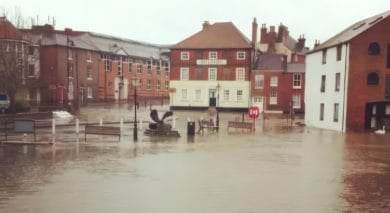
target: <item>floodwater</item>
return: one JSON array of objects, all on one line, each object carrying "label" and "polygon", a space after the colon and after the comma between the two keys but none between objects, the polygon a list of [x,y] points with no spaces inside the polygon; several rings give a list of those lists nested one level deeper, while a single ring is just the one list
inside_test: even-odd
[{"label": "floodwater", "polygon": [[183,123],[187,120],[181,119],[181,137],[176,139],[150,138],[142,135],[139,142],[133,143],[131,134],[118,143],[116,137],[96,136],[94,142],[78,141],[57,143],[52,146],[24,146],[4,145],[0,146],[0,212],[64,213],[73,212],[84,212],[103,213],[110,212],[181,213],[186,212],[193,213],[294,212],[390,212],[390,135],[376,135],[372,133],[350,133],[346,134],[303,127],[280,127],[276,126],[259,129],[253,134],[227,130],[222,127],[218,133],[197,134],[193,137],[186,137]]}]

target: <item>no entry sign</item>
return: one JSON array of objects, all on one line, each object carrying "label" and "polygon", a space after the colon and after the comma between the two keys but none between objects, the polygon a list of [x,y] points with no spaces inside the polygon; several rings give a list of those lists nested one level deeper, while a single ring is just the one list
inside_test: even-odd
[{"label": "no entry sign", "polygon": [[258,118],[259,116],[259,107],[255,106],[253,106],[249,108],[248,113],[250,118]]}]

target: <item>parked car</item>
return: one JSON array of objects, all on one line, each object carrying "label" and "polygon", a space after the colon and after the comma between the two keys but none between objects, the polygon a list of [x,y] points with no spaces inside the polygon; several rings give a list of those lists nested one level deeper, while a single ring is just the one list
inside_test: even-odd
[{"label": "parked car", "polygon": [[0,93],[0,112],[2,113],[6,112],[4,111],[9,108],[10,104],[10,99],[8,95],[6,94]]}]

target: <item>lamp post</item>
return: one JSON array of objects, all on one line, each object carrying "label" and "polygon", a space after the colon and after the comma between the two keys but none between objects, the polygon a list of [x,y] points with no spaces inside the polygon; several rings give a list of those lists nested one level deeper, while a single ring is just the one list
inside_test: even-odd
[{"label": "lamp post", "polygon": [[139,82],[137,78],[133,78],[132,82],[134,87],[134,120],[133,137],[133,141],[136,142],[137,142],[138,138],[137,120],[137,87],[139,84]]},{"label": "lamp post", "polygon": [[220,88],[220,84],[218,83],[216,87],[217,89],[218,94],[217,95],[217,105],[216,103],[217,107],[216,108],[217,112],[216,123],[217,127],[216,130],[219,131],[219,111],[218,106],[219,108],[219,102]]}]

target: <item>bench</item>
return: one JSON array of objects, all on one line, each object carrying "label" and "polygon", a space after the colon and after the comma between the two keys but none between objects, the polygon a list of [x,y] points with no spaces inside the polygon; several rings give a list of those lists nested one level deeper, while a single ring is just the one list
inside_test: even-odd
[{"label": "bench", "polygon": [[85,125],[85,142],[87,138],[87,134],[105,135],[111,135],[118,136],[120,141],[121,133],[120,127],[108,126],[103,126],[89,125]]},{"label": "bench", "polygon": [[200,131],[204,132],[204,129],[210,130],[215,131],[213,130],[217,130],[218,127],[215,125],[214,124],[213,120],[198,120],[198,122],[199,128],[198,133],[200,133]]},{"label": "bench", "polygon": [[228,121],[228,131],[230,127],[231,128],[236,128],[247,129],[251,131],[253,130],[253,124],[249,122],[244,122],[232,121]]}]

